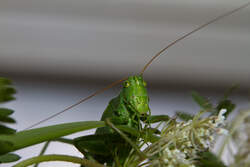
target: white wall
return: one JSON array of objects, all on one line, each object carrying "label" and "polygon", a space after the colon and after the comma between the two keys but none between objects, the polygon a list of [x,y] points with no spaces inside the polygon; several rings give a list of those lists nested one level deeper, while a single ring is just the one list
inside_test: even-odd
[{"label": "white wall", "polygon": [[[223,13],[238,7],[247,2],[243,0],[191,0],[187,1],[181,0],[93,0],[89,1],[85,0],[9,0],[0,2],[0,74],[37,75],[82,78],[90,77],[115,79],[133,73],[139,72],[145,63],[157,52],[175,39]],[[248,7],[203,29],[171,48],[150,66],[145,75],[156,82],[165,83],[192,82],[192,84],[215,85],[230,85],[236,81],[249,88],[250,54],[250,24],[249,19],[250,11]]]}]

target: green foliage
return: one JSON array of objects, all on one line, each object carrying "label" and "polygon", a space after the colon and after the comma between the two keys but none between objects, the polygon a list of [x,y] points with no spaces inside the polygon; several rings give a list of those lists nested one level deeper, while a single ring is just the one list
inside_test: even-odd
[{"label": "green foliage", "polygon": [[[0,135],[11,135],[15,134],[16,130],[13,129],[8,127],[2,123],[15,123],[16,121],[12,118],[9,116],[14,113],[14,111],[6,108],[0,108]],[[6,163],[16,161],[21,158],[18,155],[10,153],[8,154],[2,155],[5,153],[6,153],[10,152],[13,148],[14,144],[10,141],[2,139],[0,139],[0,163]],[[16,92],[14,88],[12,87],[11,82],[11,81],[5,78],[1,78],[0,76],[0,103],[3,103],[8,102],[15,99],[14,96],[14,95]]]},{"label": "green foliage", "polygon": [[[15,120],[9,116],[15,111],[5,108],[0,108],[0,163],[6,163],[15,161],[20,159],[19,156],[10,152],[47,141],[59,141],[73,144],[90,160],[95,159],[101,163],[107,162],[109,165],[114,164],[122,166],[131,151],[136,154],[140,155],[141,154],[145,156],[138,156],[143,159],[147,158],[144,153],[140,151],[142,145],[138,145],[138,143],[144,144],[162,142],[162,132],[158,130],[162,122],[165,122],[168,127],[172,124],[174,125],[178,124],[175,119],[170,118],[168,115],[150,115],[146,113],[135,113],[134,111],[130,111],[129,113],[130,117],[126,117],[129,121],[132,120],[131,124],[125,124],[121,123],[125,117],[111,117],[113,127],[109,129],[111,133],[103,133],[87,136],[80,137],[73,140],[69,140],[61,139],[61,137],[74,133],[95,128],[108,128],[104,121],[90,121],[70,123],[51,126],[22,131],[16,133],[15,130],[10,128],[5,125],[7,123],[15,123]],[[227,109],[227,112],[223,115],[226,116],[232,112],[235,106],[228,98],[233,89],[231,88],[219,102],[215,108],[209,100],[203,97],[196,92],[192,92],[192,97],[197,104],[201,107],[203,111],[209,112],[213,115],[217,115],[221,109]],[[219,167],[226,167],[215,155],[209,152],[200,152],[196,161],[196,167],[210,167],[214,166]],[[14,99],[13,94],[14,96],[15,90],[11,86],[11,81],[0,77],[0,102],[3,103]],[[194,115],[183,112],[177,112],[176,116],[184,121],[195,120]],[[111,110],[115,106],[120,105],[120,101],[114,101],[111,106]],[[160,122],[156,127],[152,127],[150,125],[158,122]],[[107,118],[110,117],[109,109],[106,113]],[[122,109],[119,114],[124,114]],[[119,132],[121,133],[113,133],[114,131]],[[165,131],[169,132],[171,128]],[[143,123],[144,127],[140,124]],[[193,142],[195,141],[193,136]]]},{"label": "green foliage", "polygon": [[188,121],[193,119],[194,117],[194,115],[188,113],[182,112],[176,112],[176,116],[182,120],[184,121]]},{"label": "green foliage", "polygon": [[[221,109],[226,109],[227,112],[223,115],[226,117],[235,109],[236,105],[232,103],[232,102],[229,98],[233,91],[237,89],[238,87],[239,86],[235,85],[231,87],[226,91],[226,92],[223,97],[218,103],[215,107],[212,104],[209,100],[204,97],[200,95],[196,92],[193,91],[192,93],[192,97],[197,104],[203,109],[208,112],[211,112],[211,115],[218,115]],[[183,120],[187,119],[187,120],[192,118],[187,115],[187,114],[183,112],[184,113],[177,113],[177,116],[182,119],[183,117]]]},{"label": "green foliage", "polygon": [[[196,91],[192,91],[191,94],[192,98],[201,108],[203,110],[207,112],[213,112],[214,110],[214,108],[211,102],[206,98],[202,96],[197,92]],[[176,116],[180,119],[184,121],[188,121],[193,119],[194,117],[195,116],[186,112],[181,111],[177,111],[176,114]]]},{"label": "green foliage", "polygon": [[[66,135],[76,132],[105,126],[104,122],[100,121],[94,121],[80,122],[65,124],[58,125],[35,129],[22,131],[17,133],[15,130],[2,124],[5,123],[15,123],[15,120],[9,116],[15,111],[5,108],[0,108],[0,163],[5,163],[14,161],[20,158],[18,155],[12,154],[10,152],[30,146],[36,144],[46,141],[53,140]],[[0,103],[8,102],[9,101],[15,99],[13,96],[16,91],[11,86],[11,81],[4,78],[0,78]]]},{"label": "green foliage", "polygon": [[151,115],[150,117],[149,115],[146,121],[148,123],[152,123],[150,124],[155,123],[162,121],[169,121],[170,119],[171,118],[167,115]]},{"label": "green foliage", "polygon": [[228,111],[223,115],[226,117],[235,109],[236,105],[231,102],[231,100],[227,99],[223,100],[221,100],[216,107],[216,112],[213,114],[217,115],[221,109],[225,109]]},{"label": "green foliage", "polygon": [[12,118],[8,116],[10,115],[15,111],[5,108],[0,108],[0,120],[1,122],[10,123],[16,123],[16,121]]},{"label": "green foliage", "polygon": [[0,143],[0,149],[1,147],[0,151],[0,155],[2,155],[6,153],[11,152],[11,151],[13,148],[13,143],[9,141],[5,140],[2,140],[1,138]]},{"label": "green foliage", "polygon": [[206,111],[210,112],[211,111],[213,110],[213,106],[208,99],[205,98],[198,93],[194,91],[191,93],[191,94],[194,101],[198,104],[199,104],[200,107]]},{"label": "green foliage", "polygon": [[6,108],[0,108],[0,117],[6,117],[14,113],[14,111]]},{"label": "green foliage", "polygon": [[228,111],[222,116],[225,116],[227,119],[227,116],[235,109],[236,105],[233,103],[232,102],[229,98],[229,97],[233,92],[234,91],[238,88],[238,85],[234,85],[228,89],[224,95],[224,97],[220,100],[218,104],[215,108],[215,111],[211,114],[214,115],[218,115],[218,113],[219,113],[221,109],[225,109]]},{"label": "green foliage", "polygon": [[136,129],[132,127],[125,125],[117,125],[116,127],[120,130],[129,134],[136,137],[139,137],[139,131]]},{"label": "green foliage", "polygon": [[9,151],[14,151],[20,149],[33,145],[41,143],[45,141],[53,140],[61,137],[64,136],[77,132],[91,129],[105,126],[105,123],[102,121],[83,121],[85,122],[80,122],[68,123],[50,126],[47,127],[39,128],[18,132],[13,135],[0,135],[0,140],[11,142],[13,145],[12,149]]},{"label": "green foliage", "polygon": [[226,167],[220,159],[214,154],[210,152],[200,152],[198,155],[196,166],[199,167]]},{"label": "green foliage", "polygon": [[0,131],[1,133],[0,134],[9,134],[7,135],[13,134],[17,131],[11,128],[6,127],[6,126],[0,124]]},{"label": "green foliage", "polygon": [[153,143],[159,140],[159,135],[161,134],[160,130],[159,130],[156,128],[144,128],[143,131],[142,131],[138,134],[141,134],[141,138],[145,141],[143,142],[148,142]]},{"label": "green foliage", "polygon": [[[11,81],[5,78],[0,77],[0,103],[2,103],[10,101],[14,99],[15,99],[13,95],[17,92],[15,90],[11,85]],[[15,130],[11,128],[9,128],[2,124],[3,123],[15,123],[15,120],[13,118],[9,117],[14,111],[6,108],[0,108],[0,134],[14,134],[15,132]]]},{"label": "green foliage", "polygon": [[0,77],[0,103],[7,102],[15,99],[13,95],[17,92],[16,91],[11,85],[11,81],[5,78]]},{"label": "green foliage", "polygon": [[3,163],[7,163],[16,161],[20,159],[20,156],[16,154],[10,153],[0,156],[0,164]]}]

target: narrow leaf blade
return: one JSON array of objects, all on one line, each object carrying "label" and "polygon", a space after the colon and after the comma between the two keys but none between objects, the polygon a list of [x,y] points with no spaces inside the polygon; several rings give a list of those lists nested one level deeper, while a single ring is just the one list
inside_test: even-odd
[{"label": "narrow leaf blade", "polygon": [[221,101],[220,101],[216,108],[216,112],[212,115],[218,115],[221,109],[226,109],[227,112],[223,115],[226,117],[235,109],[236,105],[231,102],[231,100],[226,99]]},{"label": "narrow leaf blade", "polygon": [[13,134],[17,131],[13,129],[0,124],[0,134]]},{"label": "narrow leaf blade", "polygon": [[11,80],[10,80],[6,78],[0,77],[0,85],[10,85],[11,84]]},{"label": "narrow leaf blade", "polygon": [[199,104],[199,106],[207,111],[211,111],[213,108],[212,104],[209,102],[210,101],[198,94],[197,92],[193,91],[191,94],[194,101],[198,104]]},{"label": "narrow leaf blade", "polygon": [[0,121],[6,123],[16,123],[16,122],[13,118],[9,117],[3,116],[0,115]]},{"label": "narrow leaf blade", "polygon": [[156,123],[162,121],[169,121],[170,119],[171,118],[167,115],[151,115],[151,117],[150,115],[146,121],[149,123]]},{"label": "narrow leaf blade", "polygon": [[0,164],[3,163],[8,163],[18,161],[21,157],[19,155],[11,153],[7,153],[9,154],[1,155],[0,158]]},{"label": "narrow leaf blade", "polygon": [[8,116],[12,114],[13,112],[14,114],[14,111],[10,109],[4,108],[0,108],[0,116]]},{"label": "narrow leaf blade", "polygon": [[182,120],[184,121],[188,121],[193,119],[194,117],[194,115],[188,113],[182,112],[176,112],[176,116]]},{"label": "narrow leaf blade", "polygon": [[13,143],[12,143],[8,141],[0,140],[0,155],[5,154],[3,153],[10,152],[13,148]]},{"label": "narrow leaf blade", "polygon": [[102,121],[86,121],[82,122],[78,122],[62,124],[45,127],[28,130],[22,131],[17,133],[13,135],[0,135],[0,140],[5,140],[10,142],[13,143],[13,149],[10,151],[13,151],[27,147],[33,145],[41,143],[45,141],[47,141],[55,139],[77,132],[105,126],[105,123]]}]

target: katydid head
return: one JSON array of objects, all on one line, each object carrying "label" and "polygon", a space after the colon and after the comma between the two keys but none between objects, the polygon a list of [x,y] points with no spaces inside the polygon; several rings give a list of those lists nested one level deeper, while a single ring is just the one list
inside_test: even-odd
[{"label": "katydid head", "polygon": [[131,109],[142,115],[147,114],[149,111],[149,98],[147,94],[146,86],[146,82],[144,81],[142,76],[138,75],[140,76],[132,76],[128,77],[128,79],[123,82],[123,89],[121,94],[123,97],[125,101]]}]

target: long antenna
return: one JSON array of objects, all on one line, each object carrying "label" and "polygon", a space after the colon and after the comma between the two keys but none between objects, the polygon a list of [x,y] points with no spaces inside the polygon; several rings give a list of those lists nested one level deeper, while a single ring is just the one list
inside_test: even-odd
[{"label": "long antenna", "polygon": [[[207,26],[207,25],[211,24],[215,22],[240,10],[250,5],[250,2],[247,3],[235,9],[225,13],[206,23],[202,25],[188,33],[185,34],[179,38],[172,42],[153,56],[143,68],[141,72],[140,71],[140,75],[142,75],[152,62],[157,58],[164,52],[169,48],[175,44],[189,36],[199,30]],[[80,104],[95,96],[96,95],[100,94],[106,90],[118,84],[127,79],[127,78],[127,77],[114,82],[107,86],[103,88],[98,90],[92,94],[80,100],[74,104],[71,105],[61,111],[54,114],[49,117],[38,122],[32,125],[25,129],[26,130],[27,130],[36,126],[53,118],[63,113]]]},{"label": "long antenna", "polygon": [[179,38],[172,42],[164,48],[161,50],[150,59],[146,65],[145,65],[140,73],[140,75],[143,75],[144,72],[153,61],[157,58],[164,52],[169,48],[177,43],[182,40],[186,38],[192,34],[200,30],[208,25],[213,23],[219,20],[236,12],[250,5],[250,2],[247,3],[235,9],[225,13],[209,21],[195,29],[185,34]]},{"label": "long antenna", "polygon": [[71,105],[67,107],[61,111],[54,114],[30,126],[25,129],[26,130],[30,129],[36,126],[53,118],[65,112],[78,105],[95,96],[96,95],[100,94],[106,90],[118,84],[127,79],[127,77],[122,79],[121,79],[114,82],[103,88],[98,90],[92,94],[80,100],[74,104]]}]

